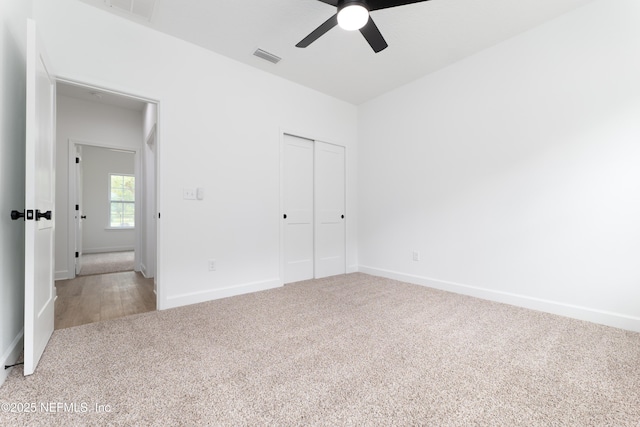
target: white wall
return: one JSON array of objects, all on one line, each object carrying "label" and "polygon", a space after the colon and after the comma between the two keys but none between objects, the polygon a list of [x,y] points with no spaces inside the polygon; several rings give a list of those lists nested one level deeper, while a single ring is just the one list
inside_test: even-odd
[{"label": "white wall", "polygon": [[[361,106],[359,113],[359,195],[359,260],[363,271],[640,331],[640,97],[640,4],[635,0],[600,0]],[[420,251],[421,261],[412,262],[412,250]]]},{"label": "white wall", "polygon": [[[37,0],[34,4],[34,13],[42,28],[45,42],[56,73],[67,78],[159,100],[158,123],[160,221],[158,278],[159,308],[166,308],[280,285],[280,166],[279,149],[281,129],[319,140],[347,146],[349,164],[348,191],[352,201],[348,205],[348,265],[353,271],[357,264],[355,239],[356,181],[354,177],[357,135],[357,110],[354,106],[133,23],[73,0]],[[182,200],[183,187],[203,187],[206,195],[203,201]],[[209,258],[217,259],[217,272],[208,272]]]},{"label": "white wall", "polygon": [[[135,240],[135,229],[111,229],[109,221],[110,204],[109,199],[109,181],[111,173],[134,175],[135,171],[135,154],[92,146],[83,146],[82,156],[83,164],[83,195],[84,209],[83,214],[87,217],[83,222],[83,253],[98,253],[118,251],[134,250]],[[141,185],[137,181],[135,185]]]},{"label": "white wall", "polygon": [[[143,139],[143,120],[142,111],[136,111],[102,104],[59,95],[57,99],[56,158],[56,239],[55,246],[56,280],[71,277],[73,272],[69,271],[69,256],[74,246],[74,241],[69,242],[68,222],[69,207],[68,184],[68,155],[69,140],[109,146],[140,149]],[[87,225],[91,226],[93,219],[88,216]],[[106,248],[113,243],[108,240],[104,244]],[[121,231],[109,233],[113,236]]]},{"label": "white wall", "polygon": [[25,139],[26,45],[26,20],[31,14],[31,1],[19,0],[1,0],[0,5],[0,185],[3,194],[0,200],[0,386],[4,382],[10,370],[3,370],[4,364],[14,364],[22,350],[22,341],[24,317],[24,221],[11,221],[9,213],[12,209],[24,210]]}]

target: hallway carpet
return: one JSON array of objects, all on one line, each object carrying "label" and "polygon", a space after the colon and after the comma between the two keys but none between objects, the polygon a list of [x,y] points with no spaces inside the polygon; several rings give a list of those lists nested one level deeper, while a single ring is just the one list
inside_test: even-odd
[{"label": "hallway carpet", "polygon": [[102,274],[134,270],[134,251],[125,251],[121,252],[82,254],[82,267],[80,272],[78,275],[83,276],[87,275]]}]

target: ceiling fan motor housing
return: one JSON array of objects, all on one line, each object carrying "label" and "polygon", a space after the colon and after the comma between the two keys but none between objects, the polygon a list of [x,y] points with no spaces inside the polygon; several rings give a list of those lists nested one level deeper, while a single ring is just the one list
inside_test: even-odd
[{"label": "ceiling fan motor housing", "polygon": [[337,19],[340,27],[348,31],[353,31],[362,28],[369,21],[369,8],[364,0],[342,0],[338,2],[337,11]]},{"label": "ceiling fan motor housing", "polygon": [[363,6],[365,8],[369,11],[369,8],[366,1],[364,0],[339,0],[337,6],[338,13],[339,12],[344,8],[348,6],[355,5]]}]

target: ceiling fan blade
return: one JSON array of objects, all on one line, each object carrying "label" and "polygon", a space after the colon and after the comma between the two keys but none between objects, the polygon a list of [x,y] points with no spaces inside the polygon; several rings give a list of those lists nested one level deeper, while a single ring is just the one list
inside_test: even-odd
[{"label": "ceiling fan blade", "polygon": [[362,28],[360,30],[361,33],[373,49],[375,53],[377,53],[385,49],[388,45],[373,20],[369,17],[367,24]]},{"label": "ceiling fan blade", "polygon": [[369,10],[372,11],[405,5],[422,2],[429,0],[367,0],[367,5],[369,6]]},{"label": "ceiling fan blade", "polygon": [[296,45],[296,47],[305,48],[315,41],[331,29],[337,25],[337,13],[330,18],[322,24]]},{"label": "ceiling fan blade", "polygon": [[338,3],[338,0],[318,0],[320,1],[327,4],[337,7]]}]

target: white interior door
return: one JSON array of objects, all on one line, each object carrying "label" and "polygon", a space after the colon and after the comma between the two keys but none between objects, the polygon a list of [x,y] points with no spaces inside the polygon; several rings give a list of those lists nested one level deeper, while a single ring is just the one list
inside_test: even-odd
[{"label": "white interior door", "polygon": [[83,174],[82,151],[82,146],[76,143],[75,148],[75,201],[76,201],[74,214],[75,226],[75,273],[76,275],[80,274],[82,267],[83,243],[83,221],[85,217],[83,210],[84,206],[83,199]]},{"label": "white interior door", "polygon": [[55,115],[55,83],[33,20],[29,20],[27,28],[26,127],[25,226],[25,316],[24,339],[24,374],[29,375],[33,373],[54,329],[54,307],[55,293],[53,272],[54,268],[54,222],[52,218],[54,205],[55,171],[54,131]]},{"label": "white interior door", "polygon": [[313,160],[314,154],[313,141],[285,134],[283,142],[283,159],[284,163],[283,182],[284,260],[284,284],[314,278],[313,197]]},{"label": "white interior door", "polygon": [[345,152],[343,147],[316,141],[315,146],[315,277],[320,278],[346,273],[345,222]]}]

